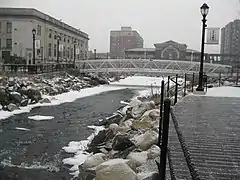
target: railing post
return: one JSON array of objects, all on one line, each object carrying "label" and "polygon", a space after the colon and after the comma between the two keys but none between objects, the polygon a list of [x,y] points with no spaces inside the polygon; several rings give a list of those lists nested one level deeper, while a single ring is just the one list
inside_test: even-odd
[{"label": "railing post", "polygon": [[163,117],[163,110],[164,96],[164,89],[165,87],[164,80],[162,80],[161,85],[161,92],[160,107],[160,114],[159,127],[159,131],[158,144],[160,148],[161,146],[161,137],[162,131]]},{"label": "railing post", "polygon": [[167,91],[167,97],[169,97],[170,84],[170,76],[168,76]]},{"label": "railing post", "polygon": [[186,87],[187,89],[186,84],[187,78],[187,74],[185,72],[184,83],[184,98],[186,95]]},{"label": "railing post", "polygon": [[195,74],[193,73],[192,86],[192,92],[194,92],[194,88],[195,78]]},{"label": "railing post", "polygon": [[219,74],[219,88],[221,85],[221,71]]},{"label": "railing post", "polygon": [[206,93],[208,89],[208,76],[206,76]]},{"label": "railing post", "polygon": [[168,137],[169,125],[170,109],[171,101],[168,97],[164,102],[164,106],[163,129],[162,145],[161,149],[160,164],[160,180],[165,180],[166,168],[166,159],[167,155],[168,141]]},{"label": "railing post", "polygon": [[178,92],[178,74],[176,74],[176,79],[175,84],[176,82],[175,89],[175,95],[174,104],[178,103],[177,102]]}]

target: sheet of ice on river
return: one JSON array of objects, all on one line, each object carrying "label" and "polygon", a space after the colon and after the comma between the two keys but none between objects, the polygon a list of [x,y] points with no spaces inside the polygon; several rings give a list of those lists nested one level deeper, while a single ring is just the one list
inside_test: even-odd
[{"label": "sheet of ice on river", "polygon": [[36,115],[34,116],[29,116],[28,119],[31,119],[37,121],[50,120],[55,118],[52,116],[46,116]]},{"label": "sheet of ice on river", "polygon": [[31,131],[31,130],[27,128],[18,127],[14,128],[17,130],[26,131]]},{"label": "sheet of ice on river", "polygon": [[20,107],[20,110],[16,110],[12,112],[0,110],[0,120],[5,119],[11,116],[23,113],[30,112],[31,109],[35,107],[46,106],[57,105],[68,102],[72,102],[76,100],[77,99],[85,97],[90,96],[104,92],[109,91],[124,89],[124,87],[112,87],[105,85],[101,85],[101,86],[90,88],[83,89],[80,91],[71,91],[67,93],[60,94],[55,96],[43,96],[43,98],[49,98],[51,101],[51,103],[46,103],[40,104],[40,103],[29,105],[26,107]]},{"label": "sheet of ice on river", "polygon": [[59,170],[59,169],[54,163],[50,163],[43,165],[42,166],[40,162],[32,162],[34,163],[30,165],[25,163],[21,163],[20,165],[16,165],[12,164],[11,158],[7,159],[4,159],[0,164],[4,167],[14,167],[26,169],[45,169],[51,172],[58,172]]},{"label": "sheet of ice on river", "polygon": [[89,126],[87,127],[94,130],[94,132],[86,139],[88,140],[78,141],[80,142],[73,141],[68,144],[68,146],[62,148],[66,151],[66,152],[74,154],[73,157],[67,158],[62,160],[64,164],[72,165],[71,170],[70,168],[71,173],[69,173],[75,177],[78,176],[79,172],[78,170],[78,166],[82,164],[90,154],[89,154],[86,152],[85,151],[87,147],[87,145],[93,138],[97,133],[105,128],[101,126]]}]

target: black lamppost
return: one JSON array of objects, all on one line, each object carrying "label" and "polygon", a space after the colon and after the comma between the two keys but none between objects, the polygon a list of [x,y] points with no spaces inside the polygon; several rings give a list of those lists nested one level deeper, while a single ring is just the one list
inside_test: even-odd
[{"label": "black lamppost", "polygon": [[34,29],[32,29],[32,33],[33,37],[32,35],[33,41],[33,62],[31,63],[35,64],[35,46],[36,34],[36,30]]},{"label": "black lamppost", "polygon": [[205,3],[201,6],[200,11],[201,9],[201,13],[203,17],[202,21],[203,23],[202,32],[202,36],[201,53],[200,67],[199,76],[199,84],[196,90],[197,91],[204,91],[203,82],[203,70],[204,54],[205,38],[205,30],[207,26],[206,23],[207,22],[206,17],[208,14],[209,10],[209,6]]},{"label": "black lamppost", "polygon": [[58,34],[57,39],[57,62],[59,65],[59,56],[60,52],[59,47],[60,36]]},{"label": "black lamppost", "polygon": [[97,59],[96,50],[95,48],[94,50],[94,59],[96,60]]},{"label": "black lamppost", "polygon": [[74,42],[74,70],[76,67],[76,39]]}]

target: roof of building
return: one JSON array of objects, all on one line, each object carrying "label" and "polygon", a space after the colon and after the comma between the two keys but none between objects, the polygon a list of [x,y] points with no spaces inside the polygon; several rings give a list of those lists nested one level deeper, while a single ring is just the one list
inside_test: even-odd
[{"label": "roof of building", "polygon": [[131,52],[147,52],[145,51],[150,52],[155,52],[155,48],[135,48],[131,49],[128,49],[124,51]]},{"label": "roof of building", "polygon": [[190,52],[194,52],[192,53],[196,52],[200,52],[199,51],[191,49],[188,49],[185,51]]},{"label": "roof of building", "polygon": [[40,19],[44,21],[46,21],[55,25],[68,30],[76,34],[85,38],[89,39],[89,37],[87,33],[80,31],[80,30],[73,27],[65,23],[60,20],[57,20],[57,19],[50,16],[44,13],[32,8],[0,8],[0,16],[32,16]]}]

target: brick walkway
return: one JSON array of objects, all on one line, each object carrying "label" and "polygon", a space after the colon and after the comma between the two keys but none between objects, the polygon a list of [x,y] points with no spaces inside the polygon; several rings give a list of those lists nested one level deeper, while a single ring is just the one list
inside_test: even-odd
[{"label": "brick walkway", "polygon": [[[192,175],[196,177],[193,179],[220,180],[240,180],[240,98],[207,97],[203,96],[187,96],[173,108],[173,112],[176,121],[179,128],[175,129],[175,125],[171,118],[169,137],[169,146],[171,150],[173,165],[175,172],[176,179],[192,179],[189,169],[188,167],[191,167]],[[191,155],[187,159],[191,162],[187,165],[185,156]],[[180,143],[179,140],[179,136],[180,134]]]}]

